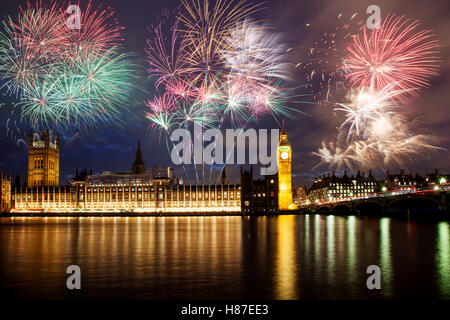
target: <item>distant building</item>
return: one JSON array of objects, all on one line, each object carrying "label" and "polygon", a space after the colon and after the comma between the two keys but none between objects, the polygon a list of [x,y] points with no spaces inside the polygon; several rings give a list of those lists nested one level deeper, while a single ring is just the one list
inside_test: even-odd
[{"label": "distant building", "polygon": [[412,173],[408,174],[405,169],[401,169],[400,174],[391,175],[389,171],[386,171],[386,176],[383,182],[383,190],[404,190],[414,188],[418,188],[425,187],[426,183],[425,179],[418,174],[413,175]]},{"label": "distant building", "polygon": [[422,177],[419,173],[413,174],[411,173],[407,174],[406,170],[402,169],[399,174],[391,175],[387,170],[386,176],[382,184],[386,191],[391,190],[405,190],[432,187],[436,185],[439,185],[448,183],[450,176],[449,174],[441,174],[438,168],[434,172],[425,174],[425,177]]},{"label": "distant building", "polygon": [[450,183],[450,174],[444,174],[440,173],[439,169],[435,169],[434,173],[430,173],[426,174],[424,183],[428,186],[441,185],[445,184]]},{"label": "distant building", "polygon": [[359,170],[356,177],[348,177],[345,170],[343,177],[337,177],[334,172],[330,175],[317,178],[307,193],[308,199],[311,203],[318,202],[326,202],[341,199],[353,197],[367,196],[369,194],[379,191],[379,187],[377,182],[370,170],[367,178],[364,173],[361,174]]},{"label": "distant building", "polygon": [[172,179],[173,177],[173,169],[169,166],[157,165],[159,166],[155,166],[151,167],[151,173],[154,179]]},{"label": "distant building", "polygon": [[250,168],[250,171],[244,171],[241,166],[241,206],[242,212],[247,214],[258,213],[274,213],[278,212],[278,174],[264,176],[264,179],[254,180],[253,177],[253,167]]},{"label": "distant building", "polygon": [[45,186],[59,186],[59,159],[60,147],[59,136],[56,134],[53,140],[50,139],[50,135],[48,130],[44,130],[41,134],[40,138],[36,141],[34,132],[30,133],[29,141],[28,162],[28,187]]},{"label": "distant building", "polygon": [[5,175],[1,169],[0,174],[0,213],[9,211],[11,208],[11,174],[9,175]]},{"label": "distant building", "polygon": [[302,187],[296,188],[295,193],[295,198],[294,202],[300,207],[306,206],[310,204],[307,194],[307,189],[305,185],[304,187]]}]

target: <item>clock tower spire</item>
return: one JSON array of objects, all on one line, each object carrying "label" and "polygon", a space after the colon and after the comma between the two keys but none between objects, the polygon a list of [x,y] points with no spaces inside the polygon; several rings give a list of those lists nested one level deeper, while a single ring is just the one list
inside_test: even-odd
[{"label": "clock tower spire", "polygon": [[295,205],[292,200],[292,192],[291,169],[291,163],[292,153],[291,148],[285,128],[284,120],[282,120],[282,126],[279,143],[277,151],[278,174],[279,188],[279,197],[278,201],[279,205],[279,210],[290,210],[295,209]]}]

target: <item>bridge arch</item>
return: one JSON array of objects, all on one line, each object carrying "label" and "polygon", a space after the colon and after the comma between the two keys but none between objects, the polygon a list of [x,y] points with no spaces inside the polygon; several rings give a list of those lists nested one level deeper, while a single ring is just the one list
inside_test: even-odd
[{"label": "bridge arch", "polygon": [[332,210],[330,205],[320,205],[322,206],[318,206],[316,211],[319,212],[331,212]]},{"label": "bridge arch", "polygon": [[336,212],[348,212],[352,211],[351,204],[347,203],[338,203],[340,204],[335,204],[333,207],[333,211]]},{"label": "bridge arch", "polygon": [[396,199],[387,204],[387,210],[393,213],[406,211],[423,213],[428,212],[435,212],[439,211],[439,205],[440,207],[439,200],[427,197],[423,197],[417,198],[411,197],[409,198],[404,198]]},{"label": "bridge arch", "polygon": [[360,211],[362,213],[366,213],[364,212],[371,213],[381,213],[383,209],[383,204],[378,201],[365,201],[359,203],[354,206],[354,210],[356,211]]}]

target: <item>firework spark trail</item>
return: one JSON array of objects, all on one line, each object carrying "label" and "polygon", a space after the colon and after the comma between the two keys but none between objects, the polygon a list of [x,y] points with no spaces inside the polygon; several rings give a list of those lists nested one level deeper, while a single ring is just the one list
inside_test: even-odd
[{"label": "firework spark trail", "polygon": [[[243,1],[219,1],[210,6],[208,1],[197,0],[191,3],[183,1],[181,10],[176,14],[176,20],[172,27],[170,38],[167,42],[163,30],[164,21],[151,29],[152,37],[146,42],[149,66],[149,76],[156,79],[156,88],[163,88],[165,93],[173,94],[181,108],[178,116],[171,118],[178,123],[183,123],[187,120],[193,120],[188,114],[198,114],[202,108],[213,118],[223,120],[228,114],[232,120],[237,122],[253,115],[260,115],[268,113],[275,115],[288,114],[295,109],[282,105],[288,100],[287,95],[293,93],[281,88],[281,81],[287,78],[289,64],[286,57],[285,47],[280,41],[279,33],[270,33],[269,28],[247,19],[248,15],[260,9]],[[206,47],[204,41],[210,41]],[[215,65],[211,69],[211,61]],[[192,113],[188,111],[190,104]]]},{"label": "firework spark trail", "polygon": [[381,117],[386,117],[400,111],[400,107],[395,99],[406,92],[410,91],[415,89],[395,89],[398,85],[395,83],[390,83],[379,91],[374,92],[369,89],[371,88],[360,88],[356,93],[355,90],[350,90],[348,96],[349,104],[337,103],[338,107],[334,108],[335,111],[341,111],[345,112],[346,120],[341,124],[340,129],[347,129],[348,133],[347,140],[348,141],[355,137],[364,139],[367,138],[367,130],[370,126],[371,122],[375,121]]},{"label": "firework spark trail", "polygon": [[334,105],[334,112],[343,112],[345,117],[338,129],[337,141],[333,142],[323,143],[321,148],[311,154],[321,159],[317,166],[326,164],[331,167],[341,168],[346,167],[351,169],[377,167],[383,168],[393,165],[399,165],[416,160],[420,156],[434,153],[443,149],[433,145],[431,136],[414,132],[420,127],[418,121],[410,121],[403,115],[407,98],[417,95],[420,89],[428,85],[431,77],[438,74],[440,60],[437,49],[440,45],[431,30],[422,30],[419,22],[390,14],[382,21],[381,28],[368,31],[364,25],[351,39],[351,43],[347,46],[342,68],[345,72],[346,78],[352,89],[349,90],[344,103],[325,103]]},{"label": "firework spark trail", "polygon": [[221,55],[225,62],[226,67],[230,69],[230,73],[231,77],[236,76],[247,79],[263,82],[268,78],[278,78],[288,81],[291,64],[287,62],[286,56],[288,47],[280,41],[281,35],[278,33],[270,32],[269,28],[261,24],[254,23],[249,19],[245,19],[242,23],[238,23],[234,28],[230,30],[230,35],[225,38],[226,46]]},{"label": "firework spark trail", "polygon": [[384,167],[392,165],[401,165],[418,157],[425,154],[432,154],[443,149],[433,145],[431,136],[424,134],[417,134],[413,131],[420,125],[418,121],[410,121],[400,113],[401,107],[395,99],[398,95],[402,94],[404,90],[394,90],[389,88],[383,91],[369,93],[368,88],[361,88],[360,92],[353,94],[349,105],[342,104],[334,110],[344,111],[346,117],[339,129],[339,133],[347,132],[347,139],[339,139],[340,133],[336,142],[322,143],[322,147],[311,155],[319,157],[320,161],[316,167],[325,164],[340,169],[346,167],[354,170],[358,168]]},{"label": "firework spark trail", "polygon": [[182,46],[187,62],[191,67],[191,72],[195,75],[193,80],[196,81],[202,78],[205,73],[216,72],[222,68],[222,51],[227,49],[227,45],[226,38],[229,34],[231,29],[235,27],[248,16],[262,9],[260,4],[255,5],[248,3],[244,0],[235,1],[233,0],[216,0],[212,6],[208,0],[196,0],[192,1],[182,0],[182,7],[177,16],[180,23],[178,30],[183,39]]},{"label": "firework spark trail", "polygon": [[402,16],[390,14],[382,21],[380,28],[369,31],[363,27],[362,33],[353,38],[352,44],[347,47],[348,55],[344,61],[348,79],[353,86],[360,87],[364,86],[378,90],[395,81],[400,89],[416,89],[408,92],[417,95],[418,89],[429,85],[430,77],[438,75],[440,60],[437,49],[441,46],[431,30],[421,30],[421,25],[419,21],[412,21]]},{"label": "firework spark trail", "polygon": [[46,60],[56,56],[62,55],[64,51],[69,45],[67,32],[64,32],[65,22],[64,16],[61,12],[55,1],[52,5],[47,8],[43,8],[41,3],[37,3],[35,9],[29,2],[26,9],[20,8],[20,13],[16,23],[10,19],[9,23],[13,28],[13,32],[15,39],[19,45],[25,47],[28,54],[32,57]]},{"label": "firework spark trail", "polygon": [[[170,18],[167,9],[162,15],[165,20],[150,29],[151,35],[147,42],[148,69],[149,77],[155,79],[155,91],[160,95],[170,95],[171,107],[155,110],[150,100],[146,102],[147,110],[146,116],[150,121],[151,127],[167,137],[172,129],[179,128],[191,130],[194,124],[199,125],[203,128],[221,128],[225,126],[245,125],[266,115],[293,117],[299,110],[290,104],[298,105],[299,101],[290,101],[301,97],[296,92],[300,86],[290,89],[286,88],[284,82],[290,78],[289,70],[294,66],[290,64],[287,46],[281,40],[281,35],[266,25],[250,19],[250,15],[262,9],[261,5],[254,5],[242,0],[220,0],[213,3],[207,0],[198,0],[190,1],[182,0],[181,5],[174,15],[175,22],[168,23]],[[172,26],[169,33],[164,32],[166,24]],[[197,166],[195,172],[198,180]]]},{"label": "firework spark trail", "polygon": [[122,37],[122,31],[126,28],[119,24],[112,6],[105,9],[95,8],[90,1],[84,10],[81,11],[80,20],[82,28],[78,29],[74,28],[70,29],[64,24],[63,30],[68,36],[68,41],[70,48],[67,52],[67,58],[76,60],[80,57],[85,59],[89,57],[97,57],[110,50],[114,47],[119,46],[124,39]]},{"label": "firework spark trail", "polygon": [[119,25],[114,17],[114,12],[110,7],[106,10],[95,9],[90,2],[81,14],[81,30],[68,30],[65,21],[65,10],[54,2],[46,8],[39,1],[34,8],[30,3],[25,10],[21,8],[16,21],[11,18],[3,22],[3,30],[0,34],[0,77],[8,94],[14,94],[19,101],[15,106],[21,110],[21,120],[29,122],[34,128],[52,126],[71,130],[95,126],[119,120],[119,115],[126,105],[132,84],[134,66],[131,62],[131,55],[120,53],[120,31],[124,28]]},{"label": "firework spark trail", "polygon": [[39,59],[33,55],[28,53],[27,47],[22,45],[19,39],[14,37],[12,28],[9,23],[3,21],[3,27],[4,31],[0,33],[0,76],[4,83],[1,88],[6,87],[7,91],[6,93],[14,95],[18,97],[21,90],[25,90],[31,86],[33,82],[37,80],[40,74],[44,73],[44,69]]},{"label": "firework spark trail", "polygon": [[[309,93],[313,95],[314,100],[319,101],[325,95],[325,100],[329,100],[336,93],[347,89],[345,69],[342,64],[343,49],[348,45],[354,35],[358,33],[364,22],[358,18],[358,13],[354,13],[348,17],[341,13],[337,17],[336,26],[330,31],[322,32],[319,40],[315,41],[306,54],[304,59],[297,63],[295,68],[303,71],[308,85],[305,87],[309,88]],[[308,26],[311,30],[315,30],[318,26],[314,24]]]},{"label": "firework spark trail", "polygon": [[180,36],[177,30],[179,21],[176,21],[172,27],[170,47],[168,49],[167,47],[163,30],[163,22],[160,23],[152,29],[153,37],[147,40],[147,46],[146,50],[148,61],[150,67],[147,70],[150,76],[157,79],[156,84],[157,89],[161,84],[168,85],[176,85],[176,83],[184,83],[180,78],[190,70],[186,70],[187,66],[186,59],[180,49]]}]

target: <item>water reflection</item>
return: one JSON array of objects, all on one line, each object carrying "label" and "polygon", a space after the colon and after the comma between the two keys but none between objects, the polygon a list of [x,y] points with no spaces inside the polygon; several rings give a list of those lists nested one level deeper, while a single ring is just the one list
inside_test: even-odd
[{"label": "water reflection", "polygon": [[438,227],[438,235],[437,256],[438,272],[439,282],[439,286],[441,293],[442,297],[446,299],[450,299],[450,234],[449,230],[450,226],[447,222],[440,222],[437,227]]},{"label": "water reflection", "polygon": [[[169,298],[218,299],[330,299],[426,297],[450,298],[450,228],[448,222],[432,223],[408,222],[384,218],[380,219],[349,216],[306,215],[302,216],[257,217],[223,217],[49,218],[22,218],[0,219],[0,287],[12,297],[35,299],[57,299],[83,298],[94,299],[117,298],[142,299]],[[82,291],[76,296],[65,288],[66,269],[69,264],[78,264],[82,270]],[[382,272],[382,291],[368,290],[365,285],[367,277],[366,268],[373,264],[380,265]],[[423,276],[424,281],[416,281],[418,276]]]},{"label": "water reflection", "polygon": [[326,218],[327,242],[327,259],[328,261],[327,266],[328,282],[333,284],[335,275],[334,271],[335,257],[335,246],[336,242],[335,239],[334,216],[331,215]]},{"label": "water reflection", "polygon": [[276,283],[276,299],[289,300],[298,299],[297,283],[296,278],[298,265],[296,263],[295,255],[296,251],[295,244],[295,240],[296,236],[294,232],[296,226],[294,226],[296,218],[295,216],[279,216],[277,223],[277,245],[276,270],[277,274]]},{"label": "water reflection", "polygon": [[392,270],[391,261],[391,248],[390,231],[390,227],[391,219],[387,218],[380,218],[380,258],[381,280],[381,293],[384,295],[390,296],[391,294]]},{"label": "water reflection", "polygon": [[356,224],[355,220],[356,220],[355,216],[349,216],[347,219],[347,266],[349,282],[354,284],[356,280],[356,251],[355,232]]}]

